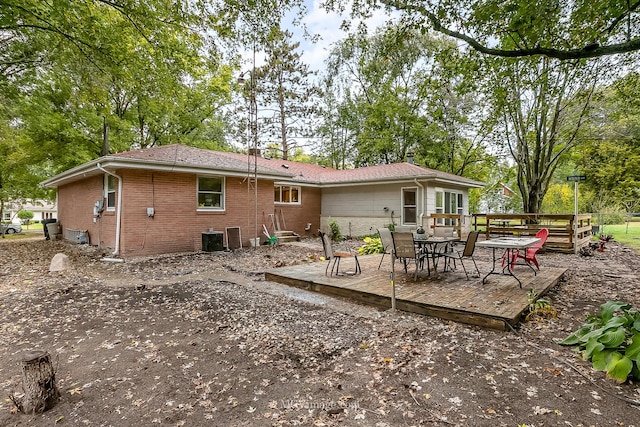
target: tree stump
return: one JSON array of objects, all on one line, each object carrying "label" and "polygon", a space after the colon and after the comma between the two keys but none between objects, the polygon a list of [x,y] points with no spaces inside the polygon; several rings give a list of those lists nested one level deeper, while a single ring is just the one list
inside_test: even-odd
[{"label": "tree stump", "polygon": [[41,351],[36,351],[24,354],[22,359],[23,387],[25,394],[18,406],[21,411],[26,414],[36,414],[41,413],[54,407],[60,399],[60,394],[55,381],[55,372],[52,365],[50,356],[47,352]]}]

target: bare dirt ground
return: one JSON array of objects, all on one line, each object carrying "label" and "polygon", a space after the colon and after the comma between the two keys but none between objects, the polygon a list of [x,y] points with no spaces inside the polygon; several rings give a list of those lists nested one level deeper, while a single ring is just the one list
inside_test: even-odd
[{"label": "bare dirt ground", "polygon": [[[639,256],[614,242],[592,257],[561,254],[539,254],[540,264],[568,268],[566,279],[546,296],[560,316],[523,323],[517,332],[498,332],[417,315],[382,311],[264,281],[264,269],[319,260],[321,248],[318,240],[305,245],[264,247],[228,253],[195,253],[131,260],[120,264],[101,261],[103,254],[95,248],[39,238],[0,242],[0,412],[0,426],[151,426],[475,426],[640,426],[640,384],[618,383],[593,370],[569,348],[556,345],[608,300],[623,300],[640,309]],[[34,349],[47,350],[54,358],[62,399],[51,411],[35,416],[16,414],[8,395],[21,392],[20,355]],[[60,274],[47,271],[54,253],[68,254],[72,268]]]}]

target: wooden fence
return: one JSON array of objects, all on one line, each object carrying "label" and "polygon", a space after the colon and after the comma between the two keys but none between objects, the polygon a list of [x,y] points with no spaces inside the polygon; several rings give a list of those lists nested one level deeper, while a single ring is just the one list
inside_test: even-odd
[{"label": "wooden fence", "polygon": [[[580,214],[576,216],[569,214],[473,214],[472,226],[473,230],[484,229],[486,238],[508,235],[527,236],[533,236],[542,228],[548,228],[549,236],[544,246],[545,249],[552,251],[572,253],[576,250],[576,244],[578,248],[587,244],[592,238],[591,214]],[[577,240],[574,228],[577,223]]]}]

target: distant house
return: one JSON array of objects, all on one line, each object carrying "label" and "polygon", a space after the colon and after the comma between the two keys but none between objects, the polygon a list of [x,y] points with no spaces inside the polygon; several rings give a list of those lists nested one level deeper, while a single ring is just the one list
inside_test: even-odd
[{"label": "distant house", "polygon": [[2,222],[10,222],[16,224],[20,224],[22,223],[17,213],[21,210],[25,210],[32,211],[34,215],[30,221],[33,222],[37,221],[39,222],[45,219],[49,219],[56,218],[57,214],[57,207],[55,202],[43,200],[38,200],[26,199],[28,200],[20,201],[12,200],[5,204],[3,209]]},{"label": "distant house", "polygon": [[373,233],[376,228],[391,224],[416,226],[434,212],[468,214],[468,189],[484,186],[480,182],[407,163],[384,165],[346,170],[338,170],[321,166],[241,154],[205,150],[179,145],[169,145],[108,155],[59,174],[43,182],[44,186],[57,189],[58,217],[63,230],[87,230],[91,244],[109,248],[121,257],[200,250],[202,246],[202,234],[208,230],[223,231],[228,227],[239,228],[243,244],[247,245],[250,238],[262,237],[263,225],[270,233],[277,229],[287,229],[302,235],[316,233],[318,229],[326,229],[329,218],[339,222],[343,234],[356,236]]},{"label": "distant house", "polygon": [[517,195],[509,186],[501,182],[497,182],[486,190],[483,198],[480,202],[479,208],[481,212],[496,213],[513,213],[514,202]]}]

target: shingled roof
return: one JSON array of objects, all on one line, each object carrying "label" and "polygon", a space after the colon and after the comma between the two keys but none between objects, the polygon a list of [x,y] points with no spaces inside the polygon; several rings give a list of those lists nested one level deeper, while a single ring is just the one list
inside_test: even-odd
[{"label": "shingled roof", "polygon": [[469,187],[483,187],[483,183],[459,176],[406,163],[389,164],[342,170],[311,164],[262,157],[248,156],[244,154],[208,150],[177,144],[168,145],[124,152],[105,156],[51,178],[42,184],[46,186],[55,186],[64,181],[80,176],[85,176],[89,173],[99,173],[101,167],[160,169],[167,170],[210,171],[236,175],[252,173],[278,181],[297,183],[303,185],[332,186],[387,182],[408,181],[416,179],[429,179],[448,182]]}]

